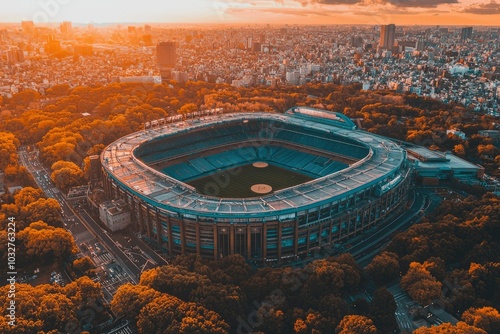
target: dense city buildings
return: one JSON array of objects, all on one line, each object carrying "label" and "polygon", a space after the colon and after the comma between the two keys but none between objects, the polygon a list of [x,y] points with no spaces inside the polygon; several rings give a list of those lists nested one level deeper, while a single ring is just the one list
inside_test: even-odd
[{"label": "dense city buildings", "polygon": [[[247,87],[257,86],[296,85],[313,82],[345,84],[358,83],[366,90],[388,90],[435,98],[447,103],[458,103],[474,110],[497,115],[500,92],[500,55],[499,28],[475,28],[472,36],[469,28],[465,28],[468,41],[466,47],[462,40],[462,28],[435,26],[396,26],[392,24],[380,27],[366,26],[296,26],[210,27],[194,26],[180,29],[150,25],[137,27],[130,33],[128,27],[114,26],[97,27],[64,25],[73,32],[70,37],[49,26],[34,25],[32,34],[30,22],[24,22],[22,31],[15,25],[5,27],[2,34],[4,42],[0,46],[5,62],[0,63],[0,94],[6,96],[25,89],[33,89],[42,92],[55,85],[67,82],[70,86],[102,84],[119,81],[126,81],[125,77],[145,77],[162,76],[164,81],[172,79],[181,82],[198,80]],[[7,52],[16,46],[23,50],[25,61],[7,62]]]}]

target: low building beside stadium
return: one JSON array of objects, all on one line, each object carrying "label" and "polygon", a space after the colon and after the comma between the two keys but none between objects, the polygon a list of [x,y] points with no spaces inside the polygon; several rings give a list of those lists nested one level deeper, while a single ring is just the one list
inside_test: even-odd
[{"label": "low building beside stadium", "polygon": [[[346,115],[305,107],[294,107],[284,114],[266,113],[243,113],[205,116],[193,121],[159,120],[156,127],[149,127],[121,138],[107,147],[101,155],[105,191],[108,197],[125,201],[130,208],[132,228],[154,241],[171,255],[195,253],[207,258],[215,259],[237,253],[250,260],[263,264],[281,263],[309,257],[317,250],[332,247],[370,228],[383,224],[404,210],[411,181],[411,166],[408,162],[405,150],[389,139],[356,129],[356,125]],[[237,171],[251,164],[263,168],[269,165],[308,177],[308,181],[277,189],[256,179],[250,196],[240,197],[228,195],[221,195],[230,182],[239,182]],[[191,186],[203,177],[207,178],[200,187]]]}]

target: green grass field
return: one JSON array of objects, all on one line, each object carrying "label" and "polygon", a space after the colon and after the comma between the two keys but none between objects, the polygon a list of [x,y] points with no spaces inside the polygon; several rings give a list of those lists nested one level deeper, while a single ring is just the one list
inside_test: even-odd
[{"label": "green grass field", "polygon": [[227,198],[244,198],[261,196],[264,194],[257,194],[251,190],[252,185],[259,184],[266,184],[271,186],[274,191],[289,187],[309,181],[314,179],[308,176],[269,164],[266,168],[257,168],[251,164],[226,170],[207,176],[187,182],[190,185],[194,187],[201,193],[205,195]]}]

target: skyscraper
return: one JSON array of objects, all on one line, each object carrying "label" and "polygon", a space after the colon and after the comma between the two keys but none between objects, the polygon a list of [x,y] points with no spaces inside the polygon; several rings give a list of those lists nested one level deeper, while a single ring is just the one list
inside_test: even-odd
[{"label": "skyscraper", "polygon": [[34,32],[34,22],[32,21],[23,21],[21,22],[22,26],[22,29],[24,33],[30,34]]},{"label": "skyscraper", "polygon": [[68,37],[71,35],[72,31],[72,23],[69,21],[65,21],[61,23],[60,28],[61,33],[66,37]]},{"label": "skyscraper", "polygon": [[473,27],[463,27],[461,31],[461,42],[465,42],[468,39],[472,39],[472,37]]},{"label": "skyscraper", "polygon": [[8,63],[13,64],[17,63],[24,62],[24,55],[23,50],[20,49],[16,47],[17,48],[12,48],[6,52],[7,60]]},{"label": "skyscraper", "polygon": [[167,80],[171,78],[171,73],[173,68],[175,68],[177,60],[176,51],[176,42],[169,41],[167,42],[161,42],[157,45],[156,49],[157,53],[157,64],[163,81]]},{"label": "skyscraper", "polygon": [[379,46],[385,49],[390,49],[394,46],[395,40],[395,24],[388,24],[390,25],[385,25],[381,26]]}]

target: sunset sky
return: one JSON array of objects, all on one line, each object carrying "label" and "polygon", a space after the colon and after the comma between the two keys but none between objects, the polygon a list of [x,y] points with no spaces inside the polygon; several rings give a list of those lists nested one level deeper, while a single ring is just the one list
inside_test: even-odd
[{"label": "sunset sky", "polygon": [[22,20],[32,20],[36,22],[59,22],[65,20],[81,23],[144,22],[227,23],[278,23],[301,24],[376,24],[423,25],[430,24],[453,25],[500,25],[500,0],[172,0],[28,0],[14,1],[0,0],[0,22],[18,22]]}]

